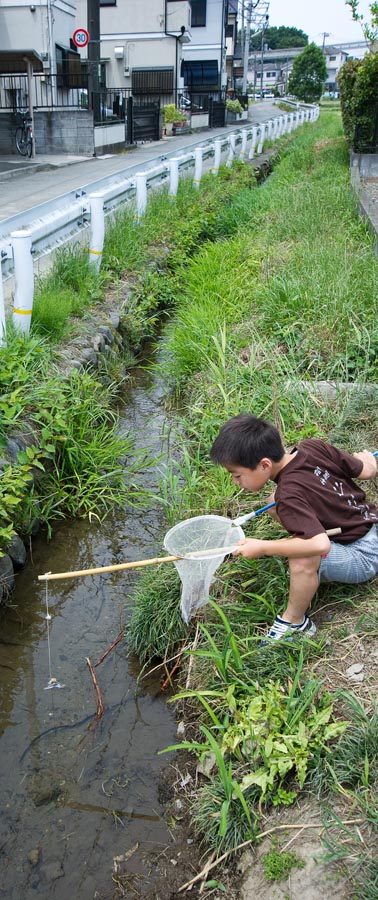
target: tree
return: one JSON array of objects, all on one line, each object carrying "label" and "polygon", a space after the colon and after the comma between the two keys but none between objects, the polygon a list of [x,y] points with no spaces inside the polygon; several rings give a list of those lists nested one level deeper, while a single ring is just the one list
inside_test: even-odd
[{"label": "tree", "polygon": [[[269,49],[273,50],[278,49],[283,49],[291,47],[305,47],[308,43],[308,36],[302,30],[292,27],[281,26],[279,27],[270,27],[266,29],[264,33],[264,43],[268,44]],[[255,36],[251,32],[250,45],[250,51],[259,50],[261,46],[261,31]]]},{"label": "tree", "polygon": [[289,78],[288,91],[299,99],[308,102],[313,102],[320,99],[327,73],[325,58],[321,48],[311,42],[294,61],[292,72]]},{"label": "tree", "polygon": [[371,17],[371,23],[366,22],[364,15],[358,12],[359,0],[345,0],[346,5],[350,7],[352,14],[353,21],[360,22],[365,39],[372,44],[378,40],[378,2],[373,2],[369,4],[369,8]]}]

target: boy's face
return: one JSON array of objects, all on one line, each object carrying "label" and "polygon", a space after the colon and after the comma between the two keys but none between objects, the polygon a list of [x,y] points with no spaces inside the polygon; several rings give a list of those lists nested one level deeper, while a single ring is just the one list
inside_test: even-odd
[{"label": "boy's face", "polygon": [[272,464],[271,460],[263,458],[259,463],[255,469],[249,468],[234,464],[227,464],[225,467],[231,475],[234,483],[243,489],[253,492],[260,490],[272,476]]}]

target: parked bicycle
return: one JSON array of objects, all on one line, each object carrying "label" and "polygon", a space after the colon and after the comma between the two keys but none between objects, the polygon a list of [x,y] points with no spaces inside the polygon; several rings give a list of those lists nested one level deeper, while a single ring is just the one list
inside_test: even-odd
[{"label": "parked bicycle", "polygon": [[17,113],[16,116],[17,125],[15,133],[16,150],[23,156],[27,156],[31,159],[33,148],[32,119],[28,116],[21,113]]}]

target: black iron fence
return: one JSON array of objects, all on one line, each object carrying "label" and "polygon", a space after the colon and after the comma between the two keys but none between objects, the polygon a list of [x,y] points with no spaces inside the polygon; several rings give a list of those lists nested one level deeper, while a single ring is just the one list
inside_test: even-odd
[{"label": "black iron fence", "polygon": [[[105,88],[93,91],[87,74],[83,71],[79,76],[66,74],[63,81],[61,74],[33,73],[33,97],[32,102],[34,111],[43,110],[93,110],[95,125],[103,125],[126,121],[129,102],[131,98],[135,108],[154,106],[158,105],[160,112],[168,105],[173,105],[189,120],[192,115],[208,112],[210,128],[224,124],[225,93],[221,91],[209,94],[183,90],[166,93],[154,92],[133,94],[131,88]],[[27,111],[29,107],[28,80],[26,75],[0,75],[0,111]]]},{"label": "black iron fence", "polygon": [[[79,76],[66,74],[63,80],[61,75],[44,72],[33,73],[32,103],[33,111],[92,110],[94,126],[124,123],[128,135],[135,132],[135,123],[139,121],[141,133],[151,132],[151,124],[146,127],[146,121],[153,122],[153,135],[158,134],[159,126],[155,124],[165,107],[173,104],[188,120],[188,124],[195,127],[194,117],[203,113],[208,115],[209,128],[219,127],[225,124],[226,95],[224,91],[208,93],[191,92],[187,90],[173,91],[163,94],[158,91],[146,93],[133,93],[131,88],[106,88],[100,85],[97,90],[93,90],[93,83],[83,69]],[[29,108],[28,80],[26,75],[0,75],[0,112],[27,112]],[[248,103],[248,97],[240,94],[226,94],[231,98],[238,97],[244,106]]]}]

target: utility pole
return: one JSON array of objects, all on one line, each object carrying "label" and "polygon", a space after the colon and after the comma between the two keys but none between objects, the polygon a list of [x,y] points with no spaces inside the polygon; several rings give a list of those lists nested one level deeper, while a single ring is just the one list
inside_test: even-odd
[{"label": "utility pole", "polygon": [[261,45],[261,93],[263,93],[263,73],[264,53],[264,45],[265,31],[268,26],[269,22],[269,16],[270,15],[266,14],[265,19],[262,26]]},{"label": "utility pole", "polygon": [[246,29],[244,37],[244,51],[243,72],[242,93],[245,94],[247,93],[247,86],[248,64],[249,57],[250,35],[251,28],[252,10],[252,2],[249,2],[247,8],[246,25]]},{"label": "utility pole", "polygon": [[100,9],[99,0],[87,0],[87,29],[89,34],[88,55],[88,94],[89,108],[93,110],[95,121],[100,118],[99,74],[100,60]]},{"label": "utility pole", "polygon": [[325,52],[325,39],[330,36],[330,33],[324,32],[322,33],[323,37],[322,50],[324,54]]}]

